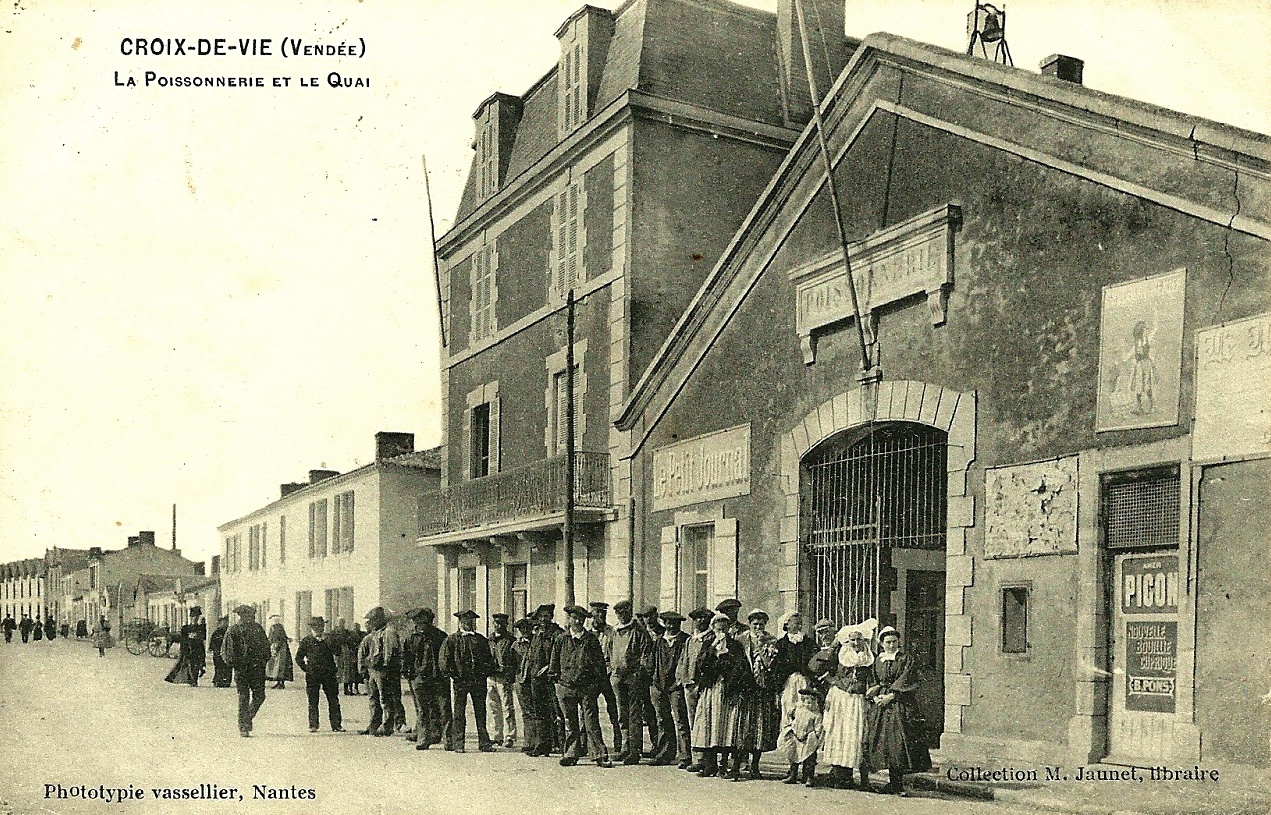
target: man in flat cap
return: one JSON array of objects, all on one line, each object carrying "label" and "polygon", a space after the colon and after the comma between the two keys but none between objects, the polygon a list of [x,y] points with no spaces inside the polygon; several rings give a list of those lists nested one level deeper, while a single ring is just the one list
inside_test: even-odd
[{"label": "man in flat cap", "polygon": [[[596,635],[607,660],[607,656],[614,629],[607,621],[607,615],[610,605],[601,601],[593,601],[588,604],[591,615],[589,622],[590,630]],[[608,716],[615,740],[620,732],[617,700],[609,676],[609,667],[606,660],[606,671],[599,689],[600,696],[604,699]]]},{"label": "man in flat cap", "polygon": [[[636,623],[643,628],[649,635],[651,642],[655,643],[662,636],[664,629],[659,620],[660,615],[657,606],[650,605],[645,607],[642,611],[636,613]],[[649,693],[642,699],[644,724],[649,733],[649,745],[652,750],[660,741],[658,729],[658,720],[651,696]],[[652,756],[652,751],[645,755]]]},{"label": "man in flat cap", "polygon": [[[548,673],[556,682],[555,690],[559,706],[562,711],[566,730],[561,766],[574,766],[585,748],[598,767],[612,767],[599,725],[597,698],[600,679],[605,674],[605,662],[599,641],[593,633],[585,629],[584,624],[589,615],[587,609],[577,605],[568,605],[565,610],[569,620],[569,629],[555,642]],[[583,745],[582,731],[586,731],[586,749]]]},{"label": "man in flat cap", "polygon": [[322,692],[326,696],[330,726],[333,732],[343,732],[336,662],[336,646],[326,634],[325,618],[316,615],[309,620],[310,634],[301,640],[296,653],[295,662],[305,674],[308,709],[309,729],[311,733],[319,731],[319,696]]},{"label": "man in flat cap", "polygon": [[651,700],[656,717],[658,738],[654,745],[653,765],[658,766],[678,764],[682,770],[691,764],[690,732],[684,692],[676,672],[689,636],[680,630],[685,617],[676,611],[662,612],[663,634],[654,641],[654,667],[650,689]]},{"label": "man in flat cap", "polygon": [[445,672],[452,682],[452,724],[448,749],[461,753],[465,751],[467,707],[471,700],[478,736],[478,746],[483,753],[494,750],[487,728],[486,712],[487,678],[495,672],[495,665],[487,638],[476,631],[476,621],[480,616],[470,608],[454,613],[459,622],[459,630],[447,638],[442,650],[442,660]]},{"label": "man in flat cap", "polygon": [[265,631],[255,620],[255,609],[247,605],[241,605],[233,609],[240,621],[230,627],[223,640],[221,655],[223,661],[232,668],[238,696],[238,724],[241,737],[251,736],[253,718],[263,704],[265,697],[265,667],[271,656],[271,647]]},{"label": "man in flat cap", "polygon": [[[713,637],[709,624],[714,614],[709,608],[699,607],[690,612],[693,630],[686,639],[677,668],[677,680],[684,691],[687,716],[691,730],[696,711],[699,693],[699,688],[696,681],[697,666],[704,647]],[[694,772],[700,771],[701,766],[692,764],[684,769]]]},{"label": "man in flat cap", "polygon": [[738,636],[748,630],[748,626],[739,621],[739,613],[742,606],[741,602],[735,598],[730,598],[720,602],[716,607],[717,612],[725,614],[731,622],[729,633],[734,637]]},{"label": "man in flat cap", "polygon": [[368,634],[361,647],[364,652],[363,673],[368,685],[368,698],[370,709],[370,722],[364,734],[379,736],[392,736],[399,722],[404,725],[404,709],[401,704],[401,682],[402,648],[395,627],[390,627],[387,611],[381,606],[376,606],[366,614]]},{"label": "man in flat cap", "polygon": [[542,604],[535,610],[535,630],[529,650],[529,673],[534,706],[540,720],[538,731],[538,742],[528,754],[536,756],[546,756],[563,746],[564,734],[563,718],[555,694],[554,680],[548,675],[552,650],[557,640],[565,632],[554,622],[555,604]]},{"label": "man in flat cap", "polygon": [[410,683],[416,714],[416,727],[407,738],[416,742],[416,750],[424,750],[448,738],[451,722],[450,682],[443,669],[441,653],[446,637],[445,633],[435,626],[435,611],[426,607],[417,610],[410,616],[415,628],[407,639],[403,651],[403,673]]},{"label": "man in flat cap", "polygon": [[496,613],[491,616],[493,627],[489,640],[496,670],[490,679],[487,701],[489,715],[493,718],[492,737],[494,742],[510,749],[515,745],[517,730],[515,714],[514,687],[518,666],[517,653],[511,648],[514,638],[508,627],[509,616],[505,613]]},{"label": "man in flat cap", "polygon": [[631,765],[638,764],[642,755],[644,702],[647,697],[653,666],[653,644],[646,630],[634,622],[631,600],[622,600],[612,606],[618,621],[609,644],[607,658],[611,680],[618,703],[620,736],[615,735],[615,745],[624,764]]},{"label": "man in flat cap", "polygon": [[534,621],[527,617],[517,621],[514,625],[516,636],[511,648],[517,667],[515,678],[515,690],[521,706],[523,731],[523,741],[522,752],[528,754],[534,752],[539,742],[539,733],[542,725],[533,700],[529,654],[534,631]]}]

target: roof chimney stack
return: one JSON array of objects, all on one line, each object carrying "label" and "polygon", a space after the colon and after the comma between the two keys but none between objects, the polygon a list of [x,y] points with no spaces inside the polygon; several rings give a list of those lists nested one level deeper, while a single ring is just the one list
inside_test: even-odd
[{"label": "roof chimney stack", "polygon": [[1054,54],[1044,59],[1040,64],[1041,75],[1054,77],[1058,79],[1076,84],[1083,84],[1083,72],[1084,64],[1083,60],[1074,57],[1058,54]]},{"label": "roof chimney stack", "polygon": [[141,531],[138,536],[140,545],[155,547],[155,531]]},{"label": "roof chimney stack", "polygon": [[409,453],[414,452],[414,433],[381,431],[375,434],[376,449],[375,460],[379,462]]},{"label": "roof chimney stack", "polygon": [[831,86],[848,62],[848,51],[845,39],[845,0],[777,0],[777,49],[780,71],[780,91],[784,117],[788,125],[803,126],[812,116],[812,103],[796,4],[801,7],[809,41],[809,50],[818,93],[823,97],[829,93]]},{"label": "roof chimney stack", "polygon": [[309,484],[313,485],[337,476],[341,473],[335,470],[316,469],[309,471]]},{"label": "roof chimney stack", "polygon": [[308,486],[308,484],[303,482],[291,482],[289,483],[284,483],[280,485],[280,498],[285,498],[289,495]]}]

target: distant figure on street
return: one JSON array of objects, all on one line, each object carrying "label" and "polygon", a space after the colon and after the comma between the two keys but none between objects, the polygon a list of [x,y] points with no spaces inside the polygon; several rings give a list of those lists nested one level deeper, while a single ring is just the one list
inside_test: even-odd
[{"label": "distant figure on street", "polygon": [[359,660],[360,649],[366,637],[366,633],[358,622],[354,622],[352,629],[348,631],[344,638],[343,645],[343,651],[345,655],[345,674],[342,680],[346,686],[345,691],[346,695],[360,695],[359,686],[363,680]]},{"label": "distant figure on street", "polygon": [[274,681],[272,689],[285,689],[285,681],[292,681],[294,677],[294,671],[290,646],[290,639],[287,635],[280,616],[275,615],[270,618],[270,626],[268,635],[271,651],[266,670],[267,679]]},{"label": "distant figure on street", "polygon": [[434,625],[435,613],[431,608],[420,608],[411,617],[416,627],[406,641],[403,652],[403,673],[409,681],[416,710],[416,725],[414,733],[406,737],[416,742],[416,750],[426,750],[433,744],[448,741],[451,723],[450,681],[443,671],[441,652],[447,635]]},{"label": "distant figure on street", "polygon": [[24,644],[28,643],[32,629],[34,624],[29,615],[23,613],[19,627],[22,643]]},{"label": "distant figure on street", "polygon": [[318,616],[310,618],[310,635],[301,640],[296,653],[296,663],[305,674],[308,709],[309,731],[313,733],[319,730],[319,694],[324,693],[326,697],[330,725],[333,732],[343,732],[337,676],[336,655],[337,648],[325,631],[325,618]]},{"label": "distant figure on street", "polygon": [[209,648],[212,655],[214,670],[212,685],[216,688],[229,688],[232,684],[232,669],[223,659],[221,655],[224,639],[229,627],[229,616],[222,616],[218,621],[217,628],[213,631],[209,643]]},{"label": "distant figure on street", "polygon": [[347,694],[346,676],[347,666],[345,650],[345,642],[348,632],[344,618],[336,618],[329,626],[326,636],[335,656],[337,682]]},{"label": "distant figure on street", "polygon": [[255,620],[255,609],[247,605],[241,605],[233,609],[240,621],[229,628],[224,636],[221,657],[233,669],[238,698],[238,721],[240,736],[248,738],[251,734],[253,719],[265,700],[266,665],[270,658],[270,643],[265,631]]},{"label": "distant figure on street", "polygon": [[376,606],[369,611],[366,618],[368,633],[359,648],[358,661],[362,675],[368,685],[370,721],[363,735],[392,736],[399,722],[399,711],[404,712],[400,701],[401,687],[402,647],[395,628],[390,626],[386,610],[381,606]]},{"label": "distant figure on street", "polygon": [[32,621],[32,627],[33,637],[35,641],[41,641],[43,638],[43,627],[39,620],[37,619]]},{"label": "distant figure on street", "polygon": [[187,684],[192,687],[197,687],[200,676],[205,673],[206,657],[205,641],[206,635],[206,626],[199,607],[191,608],[193,622],[181,627],[180,632],[179,655],[177,663],[165,678],[166,682]]},{"label": "distant figure on street", "polygon": [[474,629],[479,615],[471,609],[465,609],[454,614],[459,621],[460,630],[447,638],[442,650],[444,670],[452,684],[452,723],[449,749],[461,753],[465,751],[467,705],[471,700],[478,736],[479,749],[484,753],[494,750],[488,733],[486,715],[487,678],[496,671],[488,640]]},{"label": "distant figure on street", "polygon": [[51,615],[48,615],[45,620],[44,625],[45,638],[49,641],[55,640],[57,636],[56,623],[54,619]]},{"label": "distant figure on street", "polygon": [[12,642],[13,631],[17,628],[17,624],[10,613],[6,615],[3,621],[0,625],[3,629],[5,644]]},{"label": "distant figure on street", "polygon": [[94,644],[97,649],[100,657],[104,658],[105,654],[105,649],[113,645],[110,633],[110,626],[104,617],[102,617],[93,638]]},{"label": "distant figure on street", "polygon": [[77,639],[87,638],[89,634],[87,622],[85,619],[81,619],[76,622],[75,634]]}]

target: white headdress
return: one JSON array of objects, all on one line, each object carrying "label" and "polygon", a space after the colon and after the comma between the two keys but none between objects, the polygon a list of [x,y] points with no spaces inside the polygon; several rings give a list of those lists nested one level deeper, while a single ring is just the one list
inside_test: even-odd
[{"label": "white headdress", "polygon": [[[855,625],[842,627],[838,632],[834,641],[841,646],[846,646],[849,639],[853,634],[859,634],[867,641],[871,640],[879,622],[874,618],[870,618]],[[872,648],[868,647],[859,653],[850,647],[841,647],[838,656],[840,664],[846,667],[862,667],[872,665],[874,657]]]}]

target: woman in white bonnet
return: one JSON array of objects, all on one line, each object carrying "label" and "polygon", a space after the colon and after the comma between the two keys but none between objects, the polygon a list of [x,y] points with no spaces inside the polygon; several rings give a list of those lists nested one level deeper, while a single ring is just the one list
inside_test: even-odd
[{"label": "woman in white bonnet", "polygon": [[[878,622],[872,618],[855,625],[842,627],[835,636],[836,654],[832,664],[821,666],[826,670],[828,687],[824,713],[824,741],[820,760],[831,765],[831,786],[848,788],[855,787],[854,770],[863,766],[862,745],[864,735],[866,707],[865,694],[871,681],[874,656],[871,641]],[[862,768],[859,783],[863,789],[868,776]]]}]

